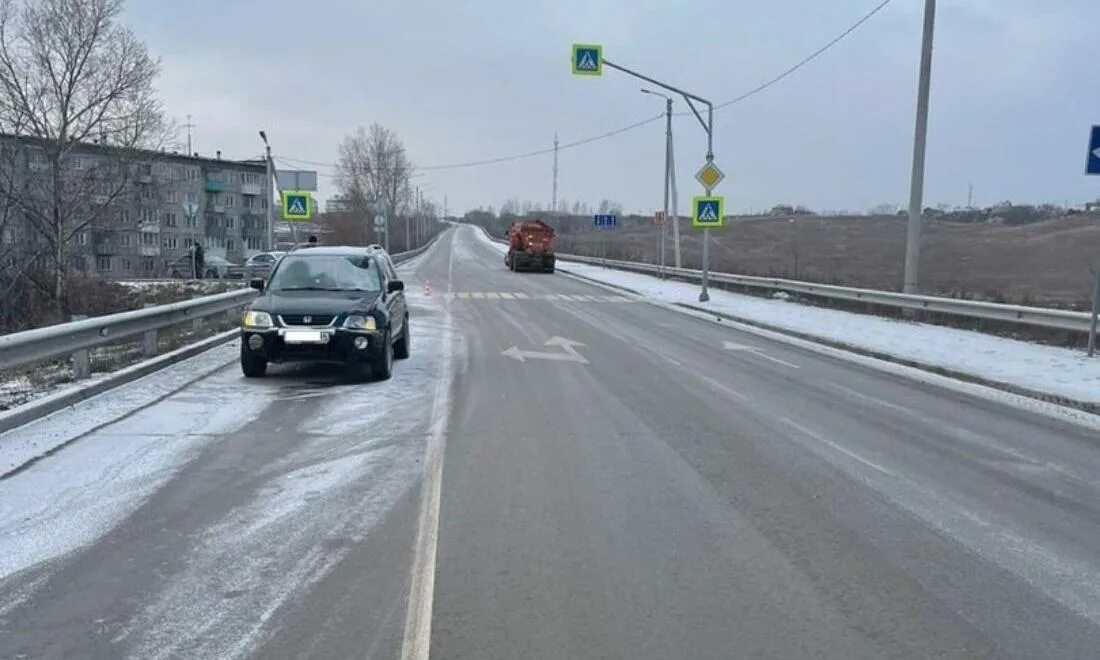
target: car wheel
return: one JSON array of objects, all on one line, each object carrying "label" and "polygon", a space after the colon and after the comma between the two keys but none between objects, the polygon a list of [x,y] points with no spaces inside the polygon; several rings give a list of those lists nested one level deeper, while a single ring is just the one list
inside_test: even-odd
[{"label": "car wheel", "polygon": [[208,279],[218,279],[218,274],[216,270],[210,269],[205,272],[205,277]]},{"label": "car wheel", "polygon": [[257,378],[264,377],[266,373],[268,362],[265,358],[251,354],[242,344],[240,362],[242,371],[245,377],[250,378]]},{"label": "car wheel", "polygon": [[371,370],[373,377],[377,380],[387,380],[391,378],[392,374],[394,355],[394,349],[388,330],[384,337],[383,342],[382,353],[374,361],[371,366]]},{"label": "car wheel", "polygon": [[410,332],[408,317],[406,316],[401,339],[394,345],[394,357],[397,359],[405,359],[409,358],[411,345]]}]

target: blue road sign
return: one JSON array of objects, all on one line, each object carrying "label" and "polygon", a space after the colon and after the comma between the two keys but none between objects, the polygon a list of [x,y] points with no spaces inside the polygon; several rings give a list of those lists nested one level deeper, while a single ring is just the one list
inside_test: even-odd
[{"label": "blue road sign", "polygon": [[692,201],[692,223],[693,227],[722,227],[724,224],[724,197],[694,197]]},{"label": "blue road sign", "polygon": [[596,214],[594,217],[594,226],[598,228],[613,228],[617,227],[617,215],[611,214]]},{"label": "blue road sign", "polygon": [[1090,175],[1100,175],[1100,125],[1092,127],[1090,139],[1086,174]]}]

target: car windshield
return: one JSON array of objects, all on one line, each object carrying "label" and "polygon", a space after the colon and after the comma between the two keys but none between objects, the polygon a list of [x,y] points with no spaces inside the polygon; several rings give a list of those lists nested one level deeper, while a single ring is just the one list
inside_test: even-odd
[{"label": "car windshield", "polygon": [[272,277],[269,288],[273,290],[332,290],[377,291],[381,288],[377,269],[373,267],[371,260],[360,256],[316,255],[309,256],[293,255],[284,258]]}]

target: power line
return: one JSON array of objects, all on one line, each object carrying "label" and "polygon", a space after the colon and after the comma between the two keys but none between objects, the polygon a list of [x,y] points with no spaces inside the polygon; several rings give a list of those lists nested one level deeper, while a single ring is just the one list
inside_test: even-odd
[{"label": "power line", "polygon": [[[780,82],[822,55],[851,34],[890,4],[894,0],[883,0],[878,5],[826,44],[776,76],[736,97],[715,106],[715,109],[722,109],[744,101]],[[416,167],[417,171],[434,171],[467,168],[509,162],[554,153],[554,147],[550,147],[522,153],[480,160],[440,165]],[[576,147],[612,137],[662,119],[665,115],[662,113],[606,133],[559,145],[558,150]],[[283,160],[314,166],[335,167],[334,163],[327,163],[284,157]],[[687,112],[678,112],[675,116],[683,116],[691,114]]]}]

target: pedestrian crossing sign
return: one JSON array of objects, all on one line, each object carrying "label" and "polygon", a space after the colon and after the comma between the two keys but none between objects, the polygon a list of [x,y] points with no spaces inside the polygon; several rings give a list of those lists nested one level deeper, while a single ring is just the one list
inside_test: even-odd
[{"label": "pedestrian crossing sign", "polygon": [[589,44],[573,44],[572,49],[572,71],[574,75],[581,75],[598,76],[602,75],[602,46]]},{"label": "pedestrian crossing sign", "polygon": [[692,217],[692,227],[720,227],[724,226],[724,197],[694,197],[692,203],[693,214]]},{"label": "pedestrian crossing sign", "polygon": [[308,191],[284,191],[282,196],[283,216],[284,220],[291,221],[309,221],[312,217],[312,209],[311,196]]}]

